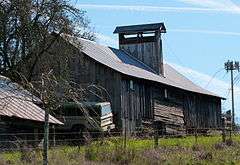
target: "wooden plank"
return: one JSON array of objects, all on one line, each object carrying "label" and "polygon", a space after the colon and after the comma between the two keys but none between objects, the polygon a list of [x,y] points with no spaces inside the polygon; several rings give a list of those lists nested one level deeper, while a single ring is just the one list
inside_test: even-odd
[{"label": "wooden plank", "polygon": [[176,134],[183,133],[184,131],[184,118],[183,111],[182,107],[173,106],[169,104],[167,105],[165,105],[166,103],[156,100],[154,100],[154,118],[156,121],[160,121],[163,122],[166,128],[166,133],[171,134]]}]

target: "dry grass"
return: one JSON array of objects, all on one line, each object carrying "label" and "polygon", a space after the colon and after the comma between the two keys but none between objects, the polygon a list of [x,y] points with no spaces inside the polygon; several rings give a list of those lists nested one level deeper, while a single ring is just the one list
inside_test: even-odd
[{"label": "dry grass", "polygon": [[[141,140],[133,139],[128,141],[126,150],[124,147],[122,139],[109,139],[105,141],[97,142],[81,147],[82,148],[65,146],[50,150],[49,155],[49,159],[50,165],[58,165],[101,164],[133,164],[140,165],[144,164],[148,165],[169,164],[214,164],[218,165],[225,164],[240,164],[240,137],[236,136],[233,142],[227,141],[227,143],[221,143],[221,137],[217,136],[212,136],[208,137],[199,137],[197,141],[193,137],[160,139],[158,148],[154,148],[153,144],[153,140]],[[16,165],[36,165],[41,164],[41,151],[31,150],[27,150],[29,151],[0,154],[0,165],[7,165],[11,164]]]}]

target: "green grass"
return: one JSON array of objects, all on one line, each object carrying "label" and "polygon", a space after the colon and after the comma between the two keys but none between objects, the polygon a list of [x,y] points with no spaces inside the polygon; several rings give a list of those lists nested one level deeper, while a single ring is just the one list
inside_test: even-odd
[{"label": "green grass", "polygon": [[4,160],[7,161],[11,162],[15,162],[21,159],[21,152],[7,152],[1,155]]},{"label": "green grass", "polygon": [[[94,161],[102,162],[107,161],[120,162],[119,160],[129,161],[133,164],[140,164],[144,161],[144,164],[153,164],[161,162],[165,162],[167,164],[193,164],[197,163],[204,164],[240,164],[240,158],[238,155],[240,152],[240,136],[233,136],[234,141],[235,141],[234,145],[228,146],[227,144],[223,144],[221,136],[199,136],[197,139],[193,136],[187,136],[189,137],[175,138],[162,138],[159,140],[159,144],[158,148],[154,149],[154,143],[152,139],[145,140],[133,139],[129,139],[127,142],[127,148],[125,152],[123,146],[123,139],[119,139],[115,141],[111,140],[106,141],[105,144],[101,144],[98,142],[92,143],[84,152],[88,154],[87,159]],[[147,155],[142,157],[141,155]]]},{"label": "green grass", "polygon": [[207,136],[209,137],[201,136],[197,137],[197,139],[193,136],[188,136],[190,137],[176,138],[160,139],[160,142],[159,142],[161,146],[178,146],[187,147],[191,147],[196,144],[202,145],[205,146],[210,146],[216,143],[221,142],[221,136]]},{"label": "green grass", "polygon": [[[128,139],[127,141],[126,150],[124,147],[124,142],[123,138],[110,138],[106,140],[92,142],[91,144],[79,147],[68,146],[64,146],[49,150],[49,156],[50,164],[55,165],[75,165],[83,163],[88,164],[107,164],[105,163],[114,164],[179,164],[217,164],[215,165],[224,164],[240,164],[240,136],[233,136],[234,141],[233,145],[228,145],[221,142],[222,141],[221,136],[200,136],[196,139],[193,135],[188,137],[176,138],[159,138],[159,146],[155,149],[153,139]],[[32,165],[35,164],[41,164],[42,155],[40,151],[31,151],[31,152],[22,154],[21,152],[11,152],[0,154],[0,165],[11,164],[17,165],[26,164]],[[24,154],[27,158],[22,159]]]}]

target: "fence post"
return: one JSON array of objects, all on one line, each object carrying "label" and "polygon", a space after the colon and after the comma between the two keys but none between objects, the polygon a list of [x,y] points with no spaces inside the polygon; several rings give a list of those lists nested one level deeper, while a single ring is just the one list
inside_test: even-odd
[{"label": "fence post", "polygon": [[43,165],[47,165],[49,164],[48,160],[48,156],[49,142],[49,110],[50,109],[46,108],[45,113],[45,119],[44,130],[44,134],[43,149]]},{"label": "fence post", "polygon": [[125,121],[124,132],[124,148],[126,151],[127,143],[127,128],[126,123],[126,119],[125,117]]},{"label": "fence post", "polygon": [[223,117],[222,119],[222,142],[225,143],[226,141],[226,136],[225,125],[225,121]]},{"label": "fence post", "polygon": [[197,144],[198,137],[197,133],[197,129],[196,127],[194,132],[195,138],[195,143]]},{"label": "fence post", "polygon": [[225,128],[222,128],[222,142],[225,143],[226,141],[226,137]]},{"label": "fence post", "polygon": [[156,121],[153,122],[154,134],[154,148],[157,148],[159,144],[158,141],[159,143],[159,136],[158,125]]},{"label": "fence post", "polygon": [[52,129],[53,139],[53,147],[57,146],[56,145],[56,140],[55,129],[55,125],[52,125]]},{"label": "fence post", "polygon": [[154,141],[154,147],[157,148],[159,144],[159,142],[158,144],[159,138],[158,132],[159,131],[155,130]]},{"label": "fence post", "polygon": [[229,140],[232,141],[232,128],[229,132]]},{"label": "fence post", "polygon": [[34,146],[36,146],[37,148],[39,141],[38,132],[38,128],[34,128],[34,141],[35,139]]}]

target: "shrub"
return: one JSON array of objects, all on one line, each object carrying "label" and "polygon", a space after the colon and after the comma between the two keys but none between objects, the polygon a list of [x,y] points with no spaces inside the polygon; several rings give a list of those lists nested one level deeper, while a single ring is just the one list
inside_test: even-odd
[{"label": "shrub", "polygon": [[192,147],[192,150],[195,151],[199,151],[204,150],[204,147],[203,146],[198,144],[194,144]]},{"label": "shrub", "polygon": [[217,150],[221,150],[226,148],[227,146],[225,143],[222,142],[214,144],[214,148]]},{"label": "shrub", "polygon": [[36,160],[36,156],[35,158],[36,153],[35,152],[31,146],[25,146],[21,147],[21,161],[23,162],[30,163],[35,161]]},{"label": "shrub", "polygon": [[213,159],[213,154],[210,152],[205,151],[201,150],[203,151],[197,151],[195,154],[196,159],[203,160],[209,160]]}]

